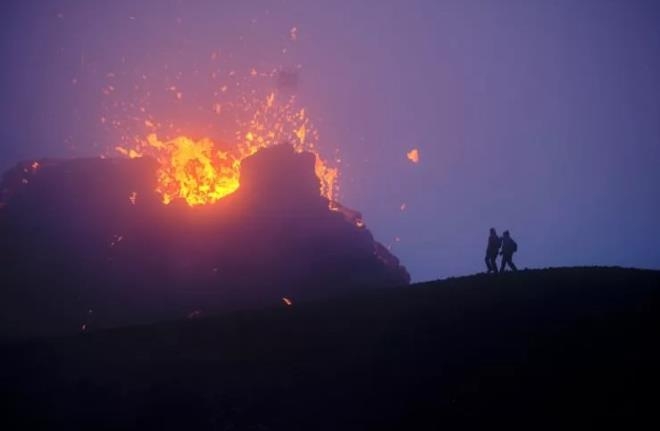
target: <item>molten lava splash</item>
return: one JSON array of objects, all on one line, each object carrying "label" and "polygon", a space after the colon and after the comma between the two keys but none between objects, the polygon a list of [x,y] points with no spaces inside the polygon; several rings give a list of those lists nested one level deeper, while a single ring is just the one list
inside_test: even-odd
[{"label": "molten lava splash", "polygon": [[330,202],[329,206],[332,206],[332,204],[337,198],[336,194],[338,189],[337,181],[338,177],[338,169],[328,167],[326,163],[321,158],[318,153],[314,152],[316,158],[315,161],[315,172],[321,183],[321,187],[320,191],[322,196],[326,197]]},{"label": "molten lava splash", "polygon": [[150,134],[147,138],[147,142],[150,148],[157,150],[154,154],[159,164],[157,175],[158,183],[157,191],[162,195],[163,202],[167,204],[178,198],[185,199],[190,206],[201,205],[215,202],[225,196],[232,193],[239,187],[240,161],[227,153],[214,148],[214,143],[208,139],[202,139],[198,141],[182,136],[163,142],[159,140],[155,134]]},{"label": "molten lava splash", "polygon": [[156,191],[161,194],[163,203],[168,204],[178,198],[183,199],[191,206],[203,205],[213,203],[237,190],[239,186],[241,161],[255,153],[260,149],[281,143],[290,143],[297,152],[309,151],[315,154],[315,172],[321,183],[320,194],[331,202],[336,200],[338,170],[328,166],[315,149],[315,144],[318,140],[318,134],[310,122],[304,109],[294,110],[292,99],[282,104],[276,103],[275,93],[270,93],[257,107],[250,120],[239,125],[235,134],[236,146],[226,151],[217,148],[212,140],[206,138],[195,140],[185,136],[179,136],[166,140],[160,140],[156,133],[150,133],[145,140],[138,140],[134,148],[115,147],[118,152],[130,158],[150,156],[158,161],[157,181],[158,185]]}]

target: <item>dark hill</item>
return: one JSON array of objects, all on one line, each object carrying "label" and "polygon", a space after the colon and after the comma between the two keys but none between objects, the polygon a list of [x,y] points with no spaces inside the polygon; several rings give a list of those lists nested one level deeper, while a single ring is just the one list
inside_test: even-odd
[{"label": "dark hill", "polygon": [[22,163],[4,175],[0,190],[0,335],[50,335],[75,334],[85,327],[111,327],[148,323],[166,319],[177,319],[196,312],[214,312],[277,304],[284,296],[296,299],[326,298],[343,290],[406,285],[411,280],[407,271],[386,248],[375,240],[356,212],[347,209],[320,196],[320,183],[314,171],[315,156],[310,153],[295,153],[290,146],[280,145],[261,150],[241,163],[241,185],[236,192],[211,205],[191,208],[180,198],[165,206],[156,192],[156,162],[148,158],[48,160]]},{"label": "dark hill", "polygon": [[467,277],[427,283],[406,288],[364,291],[337,298],[257,311],[232,313],[202,319],[101,331],[73,337],[4,344],[1,367],[3,420],[19,422],[22,429],[183,429],[282,430],[441,429],[460,423],[462,415],[477,415],[490,425],[487,415],[505,418],[507,422],[535,418],[526,428],[541,428],[550,417],[591,420],[613,415],[635,416],[655,411],[658,400],[658,330],[660,326],[660,272],[614,268],[567,268]]}]

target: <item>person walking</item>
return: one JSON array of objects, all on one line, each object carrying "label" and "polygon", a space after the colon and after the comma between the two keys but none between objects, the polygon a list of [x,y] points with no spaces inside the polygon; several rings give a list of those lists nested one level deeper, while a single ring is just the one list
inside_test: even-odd
[{"label": "person walking", "polygon": [[498,272],[496,259],[501,245],[501,239],[497,236],[495,228],[490,228],[490,234],[488,238],[485,260],[487,267],[487,273],[493,272],[497,273]]},{"label": "person walking", "polygon": [[503,235],[501,243],[501,253],[500,253],[503,257],[501,263],[500,272],[504,271],[506,265],[508,265],[513,271],[517,271],[517,268],[513,262],[512,259],[513,254],[517,251],[517,244],[510,235],[509,230],[503,232]]}]

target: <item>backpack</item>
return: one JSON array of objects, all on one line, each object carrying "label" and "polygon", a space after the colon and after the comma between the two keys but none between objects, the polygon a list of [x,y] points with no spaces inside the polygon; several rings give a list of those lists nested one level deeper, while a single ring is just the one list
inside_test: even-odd
[{"label": "backpack", "polygon": [[518,246],[517,248],[517,244],[512,238],[511,240],[512,244],[512,248],[513,252],[517,252]]}]

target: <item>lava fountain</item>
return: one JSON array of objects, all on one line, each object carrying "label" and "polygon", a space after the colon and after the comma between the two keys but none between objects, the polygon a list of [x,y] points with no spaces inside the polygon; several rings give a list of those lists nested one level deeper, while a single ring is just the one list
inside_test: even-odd
[{"label": "lava fountain", "polygon": [[276,94],[271,92],[261,103],[253,104],[257,108],[248,121],[239,123],[235,136],[236,145],[223,150],[210,138],[195,139],[181,135],[162,139],[157,132],[157,124],[149,120],[145,120],[145,125],[152,130],[144,139],[137,139],[134,147],[116,146],[116,152],[131,158],[150,156],[158,162],[157,179],[157,191],[162,197],[162,202],[167,205],[177,199],[183,199],[190,206],[211,204],[236,191],[240,185],[240,173],[241,161],[254,154],[260,149],[286,142],[294,148],[296,152],[311,152],[316,156],[315,171],[320,181],[319,193],[331,202],[336,201],[338,189],[338,169],[330,166],[326,160],[322,158],[316,148],[318,133],[307,116],[304,108],[295,109],[293,98],[280,104],[276,99]]}]

